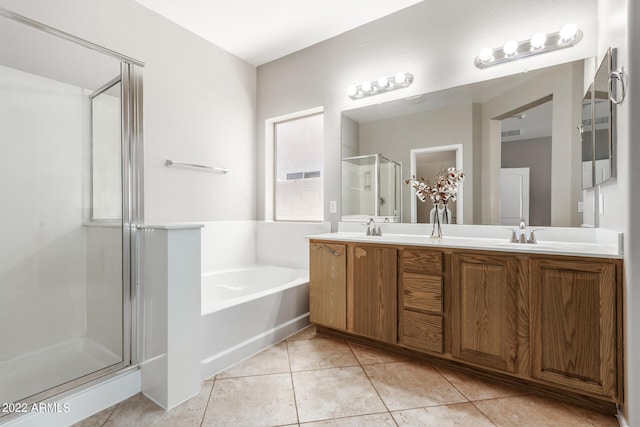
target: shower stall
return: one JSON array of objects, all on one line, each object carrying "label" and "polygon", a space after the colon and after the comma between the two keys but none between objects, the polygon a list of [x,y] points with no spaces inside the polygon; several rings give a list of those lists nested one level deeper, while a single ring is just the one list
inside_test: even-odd
[{"label": "shower stall", "polygon": [[389,159],[380,154],[350,157],[342,159],[342,221],[361,221],[371,217],[377,220],[383,220],[387,219],[391,222],[401,222],[402,214],[402,168],[401,163]]},{"label": "shower stall", "polygon": [[[142,217],[141,194],[141,63],[0,8],[0,72],[0,236],[0,398],[0,402],[36,402],[135,364],[136,350],[132,344],[135,295],[132,285],[135,274],[135,226]],[[0,422],[8,414],[0,413]]]}]

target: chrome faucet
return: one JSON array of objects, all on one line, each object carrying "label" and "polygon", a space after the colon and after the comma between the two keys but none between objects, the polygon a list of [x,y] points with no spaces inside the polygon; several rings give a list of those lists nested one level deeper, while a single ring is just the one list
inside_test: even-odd
[{"label": "chrome faucet", "polygon": [[535,235],[535,231],[538,231],[542,229],[532,229],[529,234],[529,238],[527,238],[526,233],[527,226],[524,220],[521,220],[519,227],[519,235],[517,234],[515,229],[511,229],[512,233],[510,243],[533,244],[537,244],[536,236]]},{"label": "chrome faucet", "polygon": [[519,243],[527,243],[526,234],[526,224],[524,220],[521,220],[520,224],[519,225],[520,232],[519,239]]},{"label": "chrome faucet", "polygon": [[[367,227],[366,235],[371,236],[382,236],[381,232],[380,227],[376,227],[376,224],[374,219],[373,218],[369,218],[366,223]],[[371,227],[371,224],[373,224],[373,227]]]}]

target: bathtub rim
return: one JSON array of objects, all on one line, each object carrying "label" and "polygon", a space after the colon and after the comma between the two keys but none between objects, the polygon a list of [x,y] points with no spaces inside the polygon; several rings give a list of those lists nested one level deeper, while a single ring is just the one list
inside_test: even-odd
[{"label": "bathtub rim", "polygon": [[309,270],[286,267],[270,264],[252,263],[254,264],[245,264],[212,271],[201,274],[202,279],[215,275],[249,270],[262,269],[272,267],[292,271],[297,275],[296,279],[268,289],[242,296],[225,300],[221,302],[211,303],[206,303],[202,299],[201,304],[201,316],[205,316],[212,313],[216,312],[250,301],[297,286],[304,285],[309,283]]}]

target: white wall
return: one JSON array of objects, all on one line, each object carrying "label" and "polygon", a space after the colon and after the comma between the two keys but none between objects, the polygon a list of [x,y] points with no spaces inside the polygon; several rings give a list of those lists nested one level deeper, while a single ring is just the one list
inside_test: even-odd
[{"label": "white wall", "polygon": [[[629,84],[627,98],[627,113],[626,122],[618,123],[618,146],[622,145],[627,147],[628,155],[625,165],[628,189],[624,197],[629,199],[625,230],[625,251],[627,255],[625,260],[626,338],[627,383],[625,412],[630,425],[640,424],[640,358],[640,289],[640,228],[637,223],[640,213],[640,145],[638,141],[640,130],[640,84]],[[640,80],[640,26],[640,4],[636,1],[628,1],[628,27],[627,40],[621,42],[627,46],[627,60],[621,57],[619,61],[627,71],[628,82]],[[611,1],[607,1],[602,7],[611,7]],[[626,134],[621,135],[621,131],[626,129]],[[618,175],[620,181],[626,177]],[[618,161],[619,169],[622,161]]]},{"label": "white wall", "polygon": [[636,309],[640,304],[640,230],[636,223],[640,215],[640,177],[637,166],[640,161],[640,150],[637,139],[640,129],[638,121],[639,113],[640,92],[633,82],[639,78],[640,63],[639,30],[640,8],[635,0],[598,0],[598,57],[596,66],[600,64],[608,47],[617,48],[617,64],[625,68],[629,92],[624,102],[616,107],[616,125],[614,131],[616,135],[617,178],[599,186],[604,200],[604,213],[598,217],[600,226],[623,232],[625,257],[624,285],[625,307],[626,391],[624,411],[628,426],[640,425],[640,333],[640,312]]},{"label": "white wall", "polygon": [[308,223],[302,222],[296,223],[261,221],[218,221],[214,222],[205,222],[201,232],[201,242],[202,248],[201,255],[202,275],[218,270],[251,265],[256,263],[265,264],[301,269],[308,269],[308,241],[305,236],[330,232],[330,226],[329,222],[315,223]]},{"label": "white wall", "polygon": [[[1,6],[74,35],[146,62],[144,71],[145,209],[146,222],[239,219],[253,219],[255,215],[255,84],[256,72],[254,67],[130,0],[55,0],[0,0]],[[226,175],[164,166],[165,159],[227,167],[232,171]]]},{"label": "white wall", "polygon": [[[532,2],[523,0],[511,1],[492,0],[480,2],[424,2],[360,27],[336,37],[262,66],[258,67],[258,113],[257,117],[258,217],[263,219],[265,199],[263,195],[265,120],[274,117],[324,104],[325,114],[325,176],[336,178],[327,180],[325,190],[325,219],[333,221],[334,229],[341,214],[329,214],[329,201],[340,201],[340,164],[341,152],[340,135],[341,111],[358,107],[502,76],[593,56],[596,52],[596,0],[582,1],[578,0],[564,1],[547,0]],[[584,32],[584,38],[578,45],[572,48],[484,70],[477,70],[472,62],[481,46],[500,46],[508,39],[525,40],[538,31],[549,32],[557,30],[568,22],[575,22]],[[355,101],[346,96],[346,88],[365,79],[375,79],[381,75],[392,75],[399,71],[411,71],[416,78],[409,88]]]},{"label": "white wall", "polygon": [[83,335],[85,326],[86,237],[82,222],[83,168],[83,89],[0,65],[0,157],[3,163],[0,169],[0,225],[0,316],[0,361]]}]

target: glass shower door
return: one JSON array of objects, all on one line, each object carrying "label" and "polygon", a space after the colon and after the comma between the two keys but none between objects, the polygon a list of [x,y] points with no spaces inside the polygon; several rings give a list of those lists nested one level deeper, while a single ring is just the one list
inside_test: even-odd
[{"label": "glass shower door", "polygon": [[123,183],[123,138],[122,65],[119,60],[0,16],[0,38],[13,41],[0,47],[0,198],[0,339],[0,402],[34,401],[130,364],[126,313],[128,266],[126,216],[123,221],[123,203],[126,187]]}]

